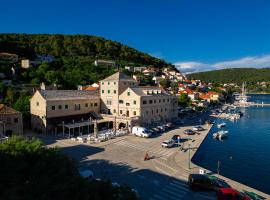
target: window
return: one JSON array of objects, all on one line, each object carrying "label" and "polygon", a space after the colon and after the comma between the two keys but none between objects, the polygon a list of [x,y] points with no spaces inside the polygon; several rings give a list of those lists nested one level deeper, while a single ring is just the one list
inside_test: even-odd
[{"label": "window", "polygon": [[152,115],[154,113],[153,109],[152,111]]},{"label": "window", "polygon": [[90,106],[93,107],[93,103],[91,103]]},{"label": "window", "polygon": [[102,93],[104,93],[104,90],[102,90]]},{"label": "window", "polygon": [[116,90],[114,90],[114,94],[116,94]]},{"label": "window", "polygon": [[110,82],[108,82],[108,85],[110,85]]},{"label": "window", "polygon": [[147,104],[147,101],[145,100],[144,99],[143,104]]},{"label": "window", "polygon": [[161,107],[161,112],[163,112],[163,109]]},{"label": "window", "polygon": [[94,106],[97,107],[98,105],[98,103],[94,103]]},{"label": "window", "polygon": [[156,113],[158,113],[159,112],[157,108]]},{"label": "window", "polygon": [[74,107],[75,110],[80,110],[80,104],[75,104]]},{"label": "window", "polygon": [[134,99],[133,104],[136,105],[136,101]]},{"label": "window", "polygon": [[102,85],[104,85],[104,82],[102,82]]},{"label": "window", "polygon": [[18,123],[18,118],[14,118],[14,123]]},{"label": "window", "polygon": [[55,106],[51,106],[51,109],[54,110],[55,110]]},{"label": "window", "polygon": [[130,106],[130,103],[126,103],[126,106]]},{"label": "window", "polygon": [[114,108],[113,113],[116,113],[116,110]]},{"label": "window", "polygon": [[163,102],[165,102],[165,99],[163,99]]},{"label": "window", "polygon": [[154,103],[156,103],[156,100],[154,100]]},{"label": "window", "polygon": [[119,104],[123,104],[125,102],[123,100],[119,100]]},{"label": "window", "polygon": [[149,104],[152,104],[154,102],[151,100],[149,100]]},{"label": "window", "polygon": [[159,103],[161,103],[161,99],[159,99]]},{"label": "window", "polygon": [[136,116],[136,111],[133,111],[133,115]]},{"label": "window", "polygon": [[58,105],[58,109],[61,110],[62,109],[62,105]]},{"label": "window", "polygon": [[130,96],[130,92],[127,92],[127,95]]},{"label": "window", "polygon": [[120,110],[120,114],[122,114],[122,110]]},{"label": "window", "polygon": [[39,106],[39,102],[36,102],[36,106]]},{"label": "window", "polygon": [[134,81],[132,84],[133,85],[135,85]]},{"label": "window", "polygon": [[68,105],[65,105],[65,109],[68,109]]},{"label": "window", "polygon": [[124,85],[126,85],[126,82],[124,82]]},{"label": "window", "polygon": [[116,82],[114,82],[114,85],[116,85]]},{"label": "window", "polygon": [[110,94],[110,90],[106,91],[109,93],[107,94]]},{"label": "window", "polygon": [[110,105],[112,104],[111,100],[107,100],[107,103],[105,104]]},{"label": "window", "polygon": [[167,102],[169,102],[169,99],[167,99]]},{"label": "window", "polygon": [[87,104],[86,102],[85,107],[88,107],[88,103]]},{"label": "window", "polygon": [[148,111],[146,111],[146,115],[148,115]]},{"label": "window", "polygon": [[165,109],[165,113],[167,111],[166,107]]}]

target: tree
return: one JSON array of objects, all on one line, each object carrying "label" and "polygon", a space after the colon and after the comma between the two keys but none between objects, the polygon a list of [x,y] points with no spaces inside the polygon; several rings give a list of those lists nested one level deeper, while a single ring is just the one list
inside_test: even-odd
[{"label": "tree", "polygon": [[176,94],[178,93],[178,83],[176,82],[171,82],[170,85],[171,89],[175,95]]},{"label": "tree", "polygon": [[0,195],[0,199],[37,200],[37,199],[48,200],[64,200],[68,199],[77,200],[99,200],[103,199],[122,200],[136,200],[137,198],[134,192],[132,192],[130,188],[125,186],[117,188],[113,187],[110,181],[98,181],[94,180],[90,181],[83,180],[80,176],[75,162],[65,155],[57,148],[46,148],[41,141],[36,139],[28,140],[21,137],[12,137],[7,141],[0,144],[0,186],[1,190]]},{"label": "tree", "polygon": [[22,112],[24,118],[30,116],[30,96],[25,95],[21,95],[16,101],[13,106],[14,109],[18,111]]},{"label": "tree", "polygon": [[160,84],[164,89],[168,89],[166,88],[170,87],[171,81],[170,80],[166,78],[167,79],[162,79],[160,82]]},{"label": "tree", "polygon": [[189,99],[188,94],[184,93],[181,93],[181,94],[178,99],[178,105],[183,106],[181,107],[186,107],[190,106],[192,102],[190,98]]}]

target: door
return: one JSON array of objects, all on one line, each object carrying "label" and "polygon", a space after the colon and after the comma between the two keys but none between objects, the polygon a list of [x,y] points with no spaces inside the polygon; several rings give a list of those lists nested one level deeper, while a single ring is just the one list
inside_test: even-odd
[{"label": "door", "polygon": [[126,116],[129,117],[129,111],[126,111]]}]

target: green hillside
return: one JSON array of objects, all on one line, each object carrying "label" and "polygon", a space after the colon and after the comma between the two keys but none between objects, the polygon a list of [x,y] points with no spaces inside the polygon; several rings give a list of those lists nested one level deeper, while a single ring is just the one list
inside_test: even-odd
[{"label": "green hillside", "polygon": [[218,83],[233,83],[242,84],[242,82],[247,82],[247,84],[254,84],[258,82],[262,82],[265,81],[269,82],[270,80],[270,68],[264,68],[260,69],[252,68],[232,68],[230,69],[226,69],[218,70],[203,72],[189,74],[188,77],[191,79],[199,79],[205,82]]},{"label": "green hillside", "polygon": [[[94,66],[94,61],[98,59],[114,60],[120,68],[127,64],[138,66],[143,65],[149,66],[150,65],[158,68],[167,67],[172,67],[172,65],[164,61],[117,42],[94,36],[82,35],[62,35],[58,34],[54,35],[44,34],[0,34],[0,52],[6,52],[18,54],[20,58],[26,58],[35,59],[36,54],[46,54],[54,56],[57,59],[51,63],[44,63],[37,67],[25,70],[20,68],[20,62],[15,67],[17,68],[18,74],[15,81],[22,83],[27,83],[38,84],[43,81],[48,84],[57,83],[61,88],[71,89],[80,84],[90,84],[99,80],[113,73],[115,69],[103,66]],[[1,72],[10,73],[11,64],[0,62],[0,68]]]}]

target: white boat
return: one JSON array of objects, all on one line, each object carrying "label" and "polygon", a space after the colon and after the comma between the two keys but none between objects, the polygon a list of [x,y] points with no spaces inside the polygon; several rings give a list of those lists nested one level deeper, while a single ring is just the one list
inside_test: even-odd
[{"label": "white boat", "polygon": [[213,134],[213,137],[216,139],[220,139],[224,138],[228,136],[228,131],[227,131],[221,130],[223,131],[219,131]]},{"label": "white boat", "polygon": [[226,125],[226,123],[222,122],[224,123],[217,124],[217,127],[220,128],[227,126]]}]

